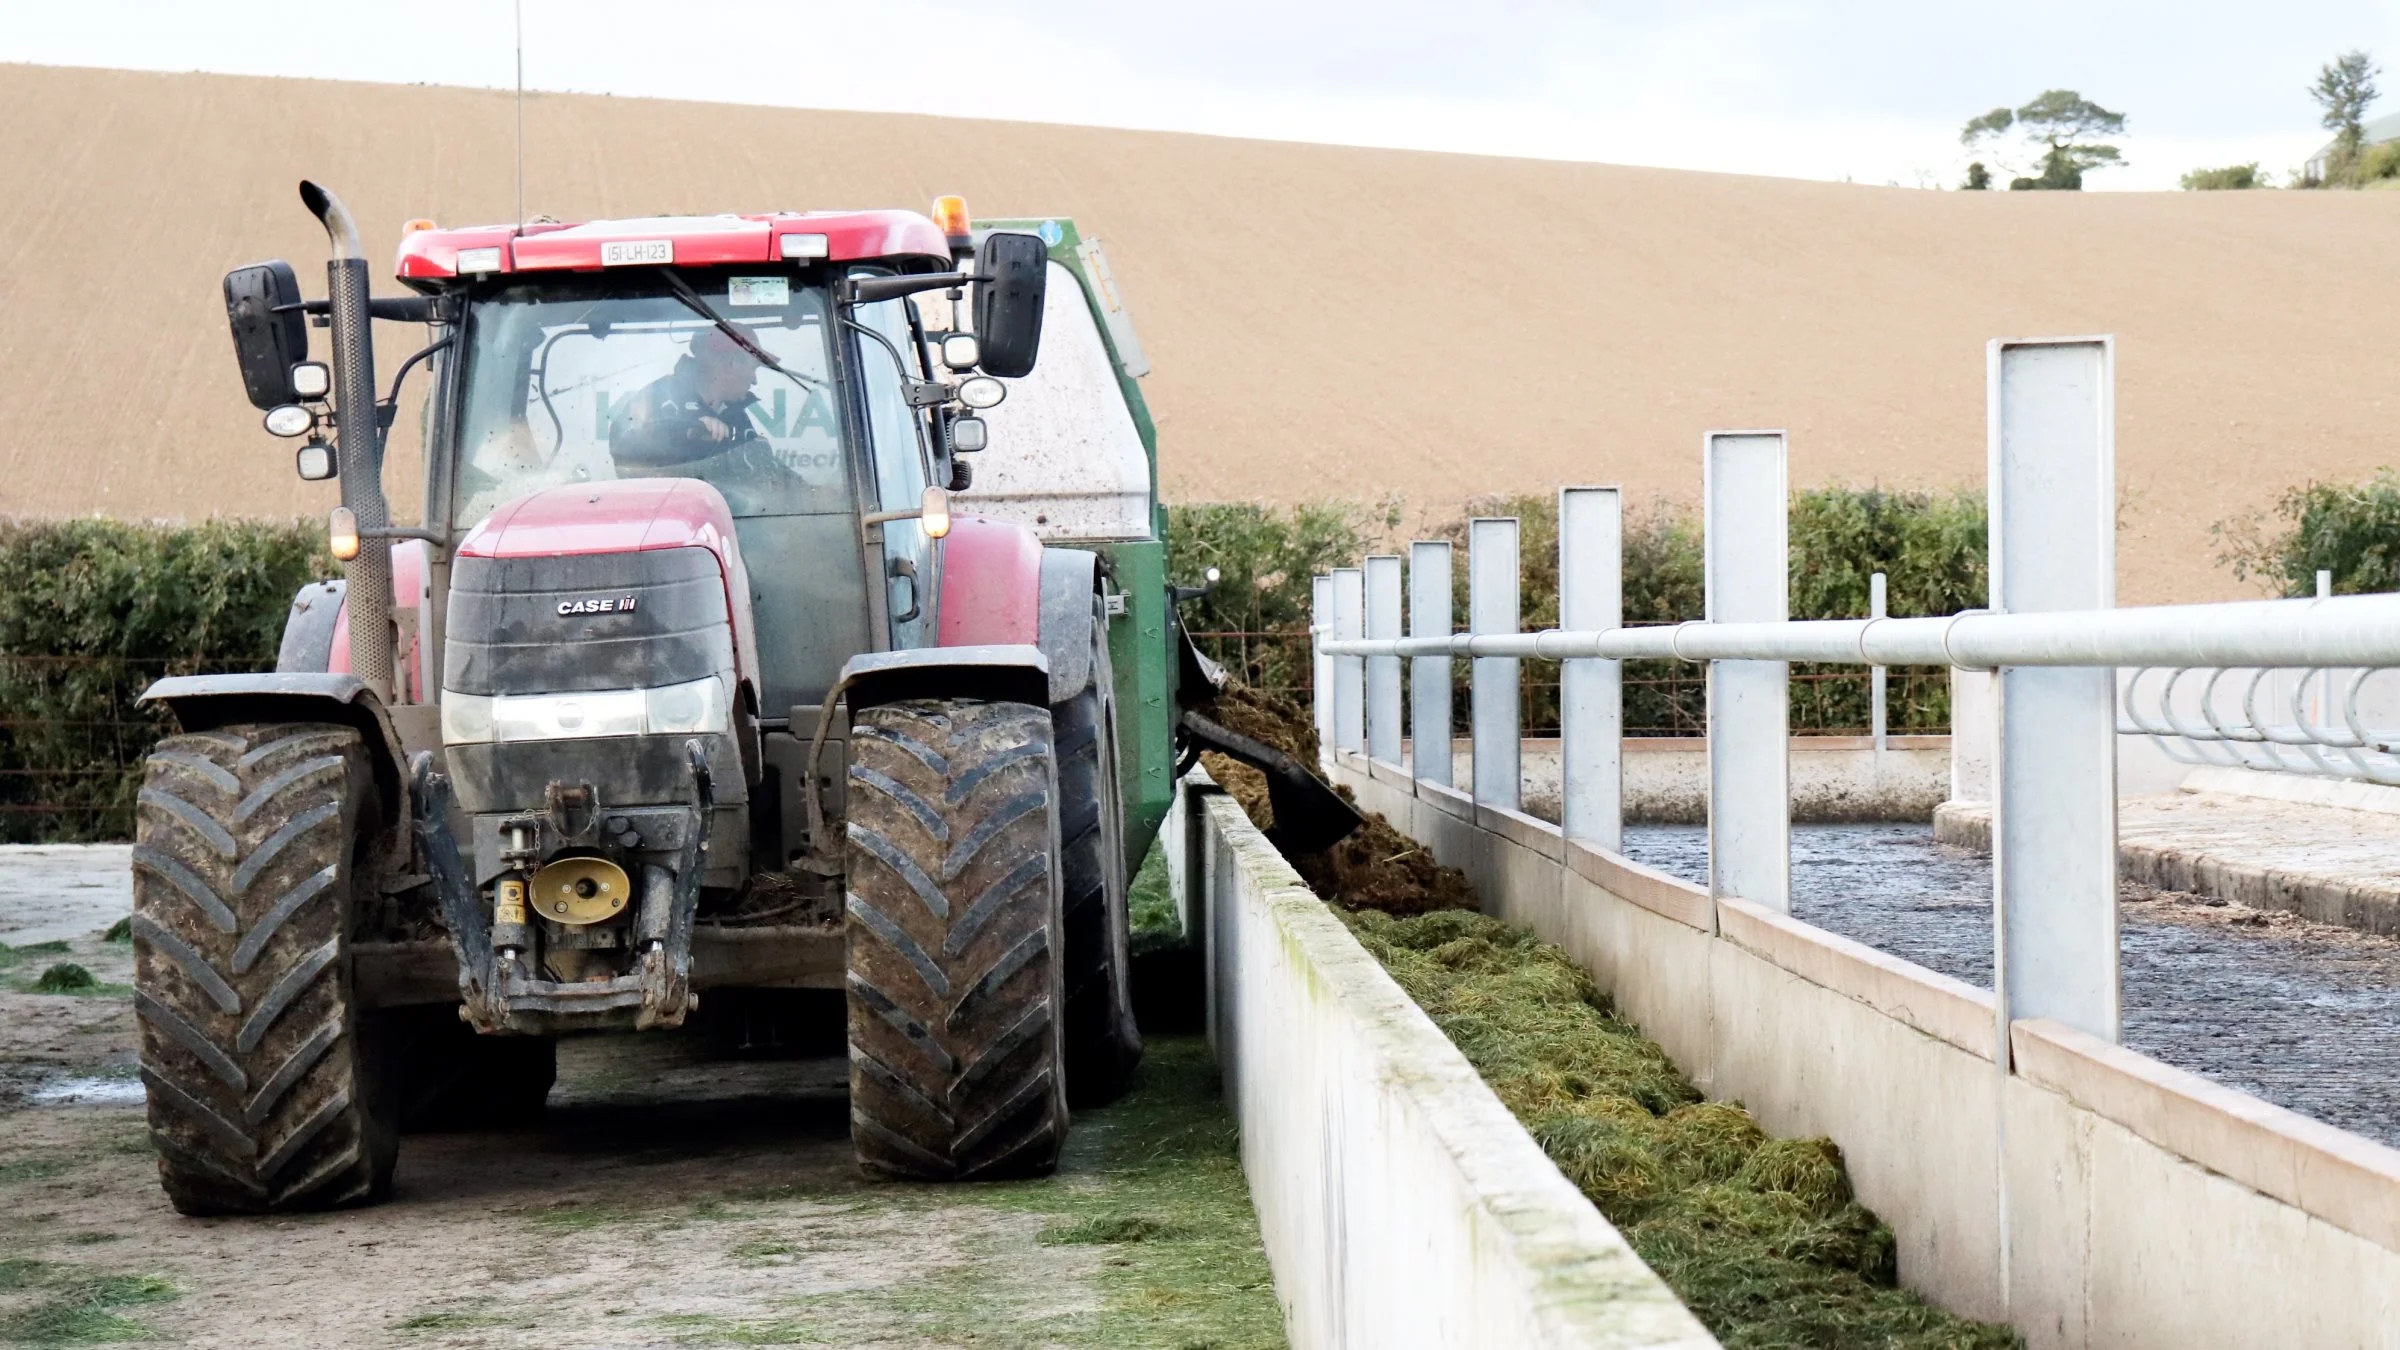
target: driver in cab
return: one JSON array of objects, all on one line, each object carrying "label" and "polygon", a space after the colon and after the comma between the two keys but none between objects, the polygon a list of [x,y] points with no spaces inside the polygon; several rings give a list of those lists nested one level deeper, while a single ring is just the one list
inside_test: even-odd
[{"label": "driver in cab", "polygon": [[621,472],[682,466],[721,454],[758,438],[748,410],[760,400],[750,390],[761,362],[720,328],[699,329],[672,372],[638,391],[613,419],[609,435],[609,449]]}]

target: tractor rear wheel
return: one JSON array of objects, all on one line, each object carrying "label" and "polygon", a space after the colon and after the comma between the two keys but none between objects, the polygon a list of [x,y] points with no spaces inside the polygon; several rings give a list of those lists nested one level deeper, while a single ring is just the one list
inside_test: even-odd
[{"label": "tractor rear wheel", "polygon": [[1050,714],[1042,708],[1004,702],[913,700],[863,709],[854,717],[848,783],[845,914],[852,1135],[861,1165],[884,1174],[922,1180],[959,1180],[1046,1172],[1054,1166],[1065,1133],[1058,793]]},{"label": "tractor rear wheel", "polygon": [[1093,629],[1092,679],[1086,689],[1053,709],[1059,777],[1064,898],[1067,1090],[1075,1106],[1101,1105],[1118,1098],[1129,1088],[1143,1048],[1135,1021],[1129,977],[1131,963],[1114,680],[1107,642],[1107,615],[1096,599]]},{"label": "tractor rear wheel", "polygon": [[379,1022],[362,1014],[355,992],[350,946],[352,916],[365,886],[376,790],[359,732],[338,724],[239,725],[164,739],[146,762],[133,855],[135,1003],[141,1031],[140,1068],[163,1186],[175,1208],[187,1214],[260,1213],[322,1208],[380,1198],[387,1192],[397,1151],[396,1113]]}]

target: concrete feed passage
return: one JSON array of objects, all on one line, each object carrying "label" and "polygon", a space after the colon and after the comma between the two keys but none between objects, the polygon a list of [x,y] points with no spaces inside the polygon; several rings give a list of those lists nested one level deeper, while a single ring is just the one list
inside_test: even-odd
[{"label": "concrete feed passage", "polygon": [[[2123,1042],[2127,1047],[2380,1142],[2400,1146],[2400,965],[2400,942],[2128,885],[2121,889]],[[1792,913],[1796,918],[1988,990],[1992,982],[1991,870],[1988,856],[1935,843],[1928,827],[1905,824],[1794,825]],[[1625,852],[1637,861],[1704,884],[1707,876],[1707,832],[1698,826],[1629,826]]]}]

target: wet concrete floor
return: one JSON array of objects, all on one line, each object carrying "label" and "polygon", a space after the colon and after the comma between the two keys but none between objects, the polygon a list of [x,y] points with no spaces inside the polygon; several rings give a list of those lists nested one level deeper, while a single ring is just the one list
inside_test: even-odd
[{"label": "wet concrete floor", "polygon": [[[2130,1048],[2342,1128],[2400,1147],[2400,942],[2127,883],[2121,890],[2123,1042]],[[1793,834],[1793,916],[1947,975],[1987,988],[1993,983],[1990,858],[1934,842],[1929,827],[1910,824],[1794,825]],[[1698,882],[1706,879],[1706,836],[1703,826],[1628,826],[1625,851],[1634,859]]]}]

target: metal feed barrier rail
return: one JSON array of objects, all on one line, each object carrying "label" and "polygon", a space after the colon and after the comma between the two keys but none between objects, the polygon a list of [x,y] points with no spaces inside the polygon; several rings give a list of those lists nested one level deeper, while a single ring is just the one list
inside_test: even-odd
[{"label": "metal feed barrier rail", "polygon": [[2131,672],[2120,690],[2119,734],[2148,736],[2170,760],[2181,764],[2301,774],[2400,786],[2400,729],[2375,726],[2369,718],[2390,715],[2391,686],[2370,689],[2371,678],[2396,672],[2369,667],[2291,670],[2258,667],[2148,668]]},{"label": "metal feed barrier rail", "polygon": [[[1520,632],[1517,521],[1479,518],[1469,527],[1468,631],[1453,633],[1451,546],[1430,541],[1318,579],[1317,719],[1324,742],[1447,786],[1452,658],[1471,658],[1472,799],[1511,812],[1519,807],[1518,661],[1561,659],[1562,829],[1567,839],[1614,852],[1621,848],[1620,661],[1664,657],[1708,664],[1709,892],[1789,911],[1790,835],[1786,662],[1800,661],[1988,669],[1998,672],[1993,838],[1998,1056],[2007,1064],[2010,1021],[2045,1016],[2113,1042],[2119,1037],[2116,811],[2117,667],[2286,671],[2296,689],[2314,672],[2400,666],[2400,595],[2117,609],[2114,605],[2113,345],[2108,337],[1992,342],[1988,351],[1991,610],[1938,617],[1788,622],[1786,442],[1782,432],[1711,432],[1704,438],[1705,620],[1665,627],[1620,627],[1622,512],[1617,488],[1575,487],[1560,492],[1560,629]],[[2343,686],[2341,721],[2296,716],[2291,724],[2186,714],[2136,700],[2140,677],[2128,684],[2126,730],[2255,753],[2288,748],[2309,763],[2400,781],[2391,738],[2361,726],[2354,679]],[[1403,766],[1403,661],[1411,663],[1405,730],[1415,731],[1413,765]]]}]

